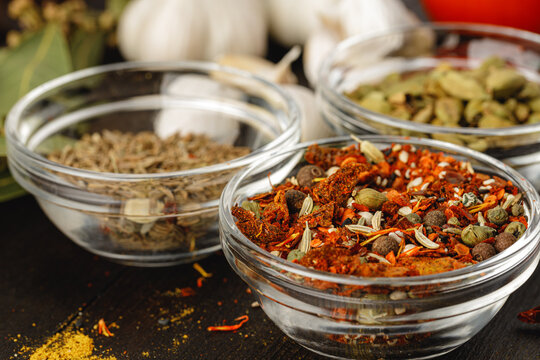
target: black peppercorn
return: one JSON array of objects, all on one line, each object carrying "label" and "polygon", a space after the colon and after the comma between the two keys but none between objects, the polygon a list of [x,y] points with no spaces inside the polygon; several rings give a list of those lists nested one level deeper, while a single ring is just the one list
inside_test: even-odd
[{"label": "black peppercorn", "polygon": [[301,168],[298,172],[297,177],[298,184],[303,187],[311,187],[313,184],[313,179],[318,178],[325,177],[325,173],[323,169],[317,166],[313,165],[306,165]]},{"label": "black peppercorn", "polygon": [[382,236],[375,240],[372,246],[372,251],[377,253],[380,255],[385,256],[392,251],[396,254],[398,253],[399,247],[398,243],[395,240],[388,236]]},{"label": "black peppercorn", "polygon": [[490,244],[484,242],[478,243],[480,244],[475,245],[473,249],[472,250],[472,254],[473,258],[477,261],[483,261],[497,254],[494,247]]}]

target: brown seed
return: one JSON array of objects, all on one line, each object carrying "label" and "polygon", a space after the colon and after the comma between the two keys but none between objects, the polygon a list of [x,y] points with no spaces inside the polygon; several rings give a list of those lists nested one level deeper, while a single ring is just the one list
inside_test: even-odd
[{"label": "brown seed", "polygon": [[290,189],[285,192],[285,197],[288,207],[291,212],[298,212],[302,207],[303,202],[307,195],[304,193],[300,191],[292,189]]},{"label": "brown seed", "polygon": [[385,256],[392,251],[396,254],[398,253],[399,247],[398,243],[393,239],[388,236],[382,236],[377,239],[374,242],[372,246],[372,251],[377,253],[380,255]]},{"label": "brown seed", "polygon": [[323,169],[317,166],[313,165],[306,165],[299,170],[297,174],[297,180],[300,186],[305,187],[311,187],[313,184],[313,180],[316,178],[326,177]]},{"label": "brown seed", "polygon": [[503,232],[496,236],[494,246],[497,251],[498,252],[502,252],[516,242],[516,240],[515,236],[510,233],[506,232]]},{"label": "brown seed", "polygon": [[448,170],[445,175],[445,180],[452,184],[461,184],[466,180],[464,176],[456,171]]},{"label": "brown seed", "polygon": [[475,245],[473,249],[472,250],[472,254],[473,258],[477,261],[483,261],[497,254],[494,247],[490,244],[484,242],[478,243],[480,244]]},{"label": "brown seed", "polygon": [[445,214],[441,211],[437,210],[433,210],[425,215],[423,221],[424,225],[429,226],[435,226],[442,227],[447,221]]}]

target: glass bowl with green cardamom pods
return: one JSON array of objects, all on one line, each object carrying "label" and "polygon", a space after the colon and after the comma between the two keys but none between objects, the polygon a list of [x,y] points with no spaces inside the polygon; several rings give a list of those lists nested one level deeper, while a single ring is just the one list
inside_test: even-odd
[{"label": "glass bowl with green cardamom pods", "polygon": [[514,167],[540,190],[540,34],[510,28],[475,24],[426,23],[413,26],[397,28],[367,36],[354,37],[343,41],[322,66],[317,87],[320,110],[325,120],[337,133],[378,134],[424,137],[445,141],[486,153]]},{"label": "glass bowl with green cardamom pods", "polygon": [[297,143],[299,139],[299,111],[295,103],[277,86],[247,73],[222,67],[216,64],[194,62],[176,63],[122,63],[96,67],[72,73],[41,85],[21,99],[9,113],[6,124],[6,134],[9,166],[14,177],[27,191],[34,195],[46,215],[66,236],[85,249],[114,261],[136,266],[162,266],[194,261],[220,249],[218,234],[218,201],[222,190],[230,178],[240,169],[265,156],[268,151]]}]

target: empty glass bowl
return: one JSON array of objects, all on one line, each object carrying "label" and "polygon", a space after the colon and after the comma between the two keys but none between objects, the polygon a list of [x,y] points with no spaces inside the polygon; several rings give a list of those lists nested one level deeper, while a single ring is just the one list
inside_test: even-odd
[{"label": "empty glass bowl", "polygon": [[376,83],[391,73],[407,73],[432,69],[444,61],[458,68],[476,68],[485,58],[495,55],[503,58],[531,81],[540,83],[540,34],[504,27],[470,24],[421,24],[416,26],[396,28],[383,32],[366,36],[354,37],[343,41],[322,66],[317,87],[320,108],[324,118],[338,134],[354,133],[400,135],[433,138],[469,147],[486,153],[514,167],[528,178],[536,188],[540,190],[540,123],[503,128],[446,127],[403,120],[366,109],[343,95],[343,91],[351,91],[361,84]]},{"label": "empty glass bowl", "polygon": [[[256,163],[236,174],[222,192],[219,211],[221,243],[229,264],[253,290],[266,314],[283,332],[303,346],[318,353],[335,358],[394,359],[429,358],[449,352],[468,340],[487,324],[501,308],[508,297],[531,276],[540,259],[540,197],[531,184],[510,167],[490,157],[463,147],[434,140],[391,136],[360,136],[382,149],[394,144],[409,144],[435,152],[441,151],[460,160],[470,161],[475,170],[496,175],[513,182],[524,195],[524,205],[529,221],[529,228],[515,244],[498,255],[480,263],[458,270],[426,276],[390,278],[367,278],[320,272],[276,257],[255,245],[240,232],[231,213],[231,207],[251,196],[271,190],[268,179],[256,170],[263,164],[272,165],[270,178],[271,184],[278,184],[304,164],[303,156],[309,144],[301,144],[282,152],[271,154],[266,159]],[[354,143],[349,136],[318,141],[319,145],[326,147],[341,147]]]},{"label": "empty glass bowl", "polygon": [[[40,86],[21,99],[11,110],[6,123],[6,133],[9,163],[12,174],[24,188],[35,196],[45,213],[62,232],[83,248],[112,260],[132,265],[161,266],[192,261],[219,250],[217,207],[221,190],[236,171],[258,159],[265,158],[268,151],[297,143],[299,139],[299,114],[296,104],[275,85],[246,73],[224,68],[214,64],[187,63],[121,63],[82,70],[59,78]],[[202,134],[217,142],[247,147],[252,151],[248,155],[214,165],[181,171],[145,174],[128,174],[82,170],[50,161],[46,156],[55,147],[81,138],[83,134],[103,131],[114,130],[134,132],[151,131],[163,138],[175,132]],[[95,154],[106,157],[110,154]]]}]

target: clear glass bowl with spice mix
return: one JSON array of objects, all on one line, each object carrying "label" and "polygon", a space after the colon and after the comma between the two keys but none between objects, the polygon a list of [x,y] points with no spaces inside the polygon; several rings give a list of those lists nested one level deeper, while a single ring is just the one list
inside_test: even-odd
[{"label": "clear glass bowl with spice mix", "polygon": [[[279,252],[272,253],[260,247],[243,234],[231,209],[254,197],[258,201],[273,201],[259,194],[274,191],[266,176],[258,172],[256,163],[236,174],[223,191],[220,203],[220,234],[223,250],[230,265],[253,290],[266,314],[282,331],[301,345],[317,353],[336,358],[395,359],[429,358],[449,352],[466,342],[488,323],[502,307],[509,295],[522,285],[533,273],[540,259],[539,196],[531,184],[512,168],[484,154],[449,143],[428,139],[393,136],[364,135],[359,139],[369,141],[379,149],[411,146],[437,153],[441,152],[471,165],[470,171],[500,177],[499,182],[511,181],[523,197],[521,212],[528,220],[528,227],[513,245],[483,261],[449,271],[418,276],[388,275],[395,277],[360,276],[316,270],[313,266],[304,266],[296,262],[297,253],[290,259],[293,250],[284,259]],[[314,142],[298,145],[291,149],[270,155],[266,163],[271,164],[269,180],[275,186],[292,177],[307,164],[303,157]],[[315,142],[322,148],[343,148],[356,142],[348,136]],[[387,261],[379,256],[368,253],[370,270],[377,270],[376,260]],[[327,261],[339,268],[335,257]],[[421,244],[432,245],[425,237]],[[412,171],[414,158],[408,157]],[[496,221],[489,216],[481,221]],[[261,234],[269,230],[261,227]],[[300,172],[295,179],[300,183]],[[407,176],[402,170],[400,176]]]},{"label": "clear glass bowl with spice mix", "polygon": [[317,86],[320,109],[324,118],[339,135],[351,133],[399,135],[432,138],[465,146],[488,154],[512,166],[527,177],[536,188],[540,189],[539,153],[540,149],[540,73],[540,34],[510,28],[476,24],[428,23],[410,27],[396,28],[366,36],[354,37],[343,41],[322,66]]},{"label": "clear glass bowl with spice mix", "polygon": [[85,249],[114,261],[137,266],[163,266],[195,260],[219,250],[217,211],[219,197],[224,186],[237,170],[265,156],[268,151],[295,144],[299,139],[299,116],[296,104],[275,85],[246,73],[207,63],[186,62],[182,63],[121,63],[92,68],[69,74],[40,86],[21,99],[13,108],[7,118],[6,133],[10,169],[17,181],[34,196],[50,220],[67,236]]}]

